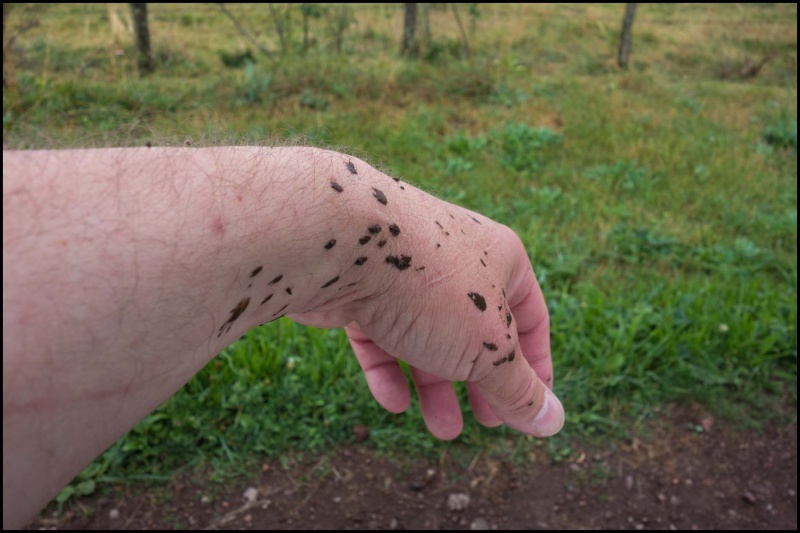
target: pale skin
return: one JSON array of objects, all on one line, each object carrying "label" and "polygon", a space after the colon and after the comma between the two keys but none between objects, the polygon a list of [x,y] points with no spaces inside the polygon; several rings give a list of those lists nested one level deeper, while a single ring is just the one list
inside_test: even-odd
[{"label": "pale skin", "polygon": [[410,363],[427,427],[439,439],[457,438],[464,423],[451,381],[466,381],[476,420],[487,426],[505,425],[541,438],[559,432],[565,418],[561,404],[551,391],[553,380],[547,307],[522,243],[512,230],[479,214],[445,202],[345,154],[305,147],[142,148],[48,151],[3,151],[3,526],[22,527],[84,467],[177,390],[217,354],[251,328],[285,315],[305,325],[345,328],[374,397],[390,412],[403,412],[411,397],[397,359]]}]

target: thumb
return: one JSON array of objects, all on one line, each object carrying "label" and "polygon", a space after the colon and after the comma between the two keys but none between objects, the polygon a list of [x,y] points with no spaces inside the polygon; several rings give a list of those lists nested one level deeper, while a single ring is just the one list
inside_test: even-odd
[{"label": "thumb", "polygon": [[496,416],[509,426],[524,433],[540,437],[549,437],[559,432],[564,423],[565,416],[561,402],[551,390],[547,388],[522,356],[518,347],[506,357],[507,361],[474,382]]}]

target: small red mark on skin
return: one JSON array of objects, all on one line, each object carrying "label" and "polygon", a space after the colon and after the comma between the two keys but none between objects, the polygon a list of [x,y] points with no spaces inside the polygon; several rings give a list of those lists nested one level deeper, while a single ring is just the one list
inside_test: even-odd
[{"label": "small red mark on skin", "polygon": [[212,231],[215,236],[222,237],[225,233],[225,229],[224,224],[222,218],[218,216],[212,219],[211,226]]},{"label": "small red mark on skin", "polygon": [[241,202],[243,200],[243,196],[240,194],[238,194],[236,195],[237,201]]}]

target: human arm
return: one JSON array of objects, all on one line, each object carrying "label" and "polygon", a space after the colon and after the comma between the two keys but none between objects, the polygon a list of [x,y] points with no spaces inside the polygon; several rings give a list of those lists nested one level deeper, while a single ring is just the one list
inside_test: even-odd
[{"label": "human arm", "polygon": [[[515,312],[533,301],[537,369],[546,381],[552,377],[543,298],[518,249],[512,255],[513,233],[482,217],[470,233],[498,259],[486,260],[485,272],[462,265],[457,252],[475,245],[434,243],[439,213],[469,221],[470,213],[392,179],[355,158],[312,148],[231,147],[195,149],[146,148],[25,152],[4,152],[3,380],[4,392],[4,527],[21,526],[88,463],[178,389],[220,351],[249,329],[286,314],[300,322],[327,327],[351,325],[348,330],[375,397],[396,412],[402,404],[399,369],[389,361],[389,353],[445,380],[472,378],[494,409],[475,409],[491,424],[494,411],[510,425],[534,434],[532,422],[544,401],[544,388],[535,377],[519,372],[521,359],[508,362],[508,351],[526,343],[498,312],[498,323],[473,330],[500,338],[507,361],[501,364],[466,357],[476,340],[462,330],[486,317],[461,285],[480,284],[486,300]],[[488,291],[508,282],[509,300]],[[444,296],[456,291],[463,300],[444,306]]]}]

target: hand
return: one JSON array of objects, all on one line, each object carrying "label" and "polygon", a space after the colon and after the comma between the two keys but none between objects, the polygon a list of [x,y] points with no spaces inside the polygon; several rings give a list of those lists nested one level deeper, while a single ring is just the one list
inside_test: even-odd
[{"label": "hand", "polygon": [[424,418],[430,431],[441,439],[453,439],[461,433],[463,421],[451,380],[467,381],[471,406],[479,422],[489,427],[504,423],[525,433],[547,437],[559,431],[564,421],[563,407],[552,392],[553,376],[549,337],[549,319],[545,302],[522,243],[513,231],[480,215],[415,190],[408,193],[419,197],[407,202],[386,239],[385,247],[369,250],[373,267],[370,291],[347,303],[308,313],[289,315],[292,319],[312,325],[346,325],[346,330],[375,399],[390,412],[402,412],[408,407],[410,398],[407,384],[397,359],[408,361],[417,388]]}]

